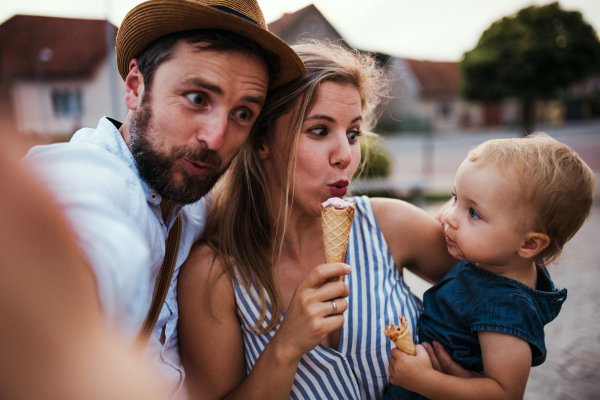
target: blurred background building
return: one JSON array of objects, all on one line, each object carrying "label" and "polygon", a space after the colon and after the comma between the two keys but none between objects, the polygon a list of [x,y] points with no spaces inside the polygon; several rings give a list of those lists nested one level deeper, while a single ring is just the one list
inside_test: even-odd
[{"label": "blurred background building", "polygon": [[[507,101],[497,104],[485,104],[481,102],[469,102],[461,98],[460,91],[462,76],[457,62],[453,61],[442,62],[438,61],[416,60],[402,57],[399,53],[392,55],[376,53],[392,83],[391,97],[381,113],[378,129],[384,132],[424,132],[431,131],[442,133],[484,127],[515,127],[520,123],[521,117],[519,105],[514,101]],[[564,122],[600,118],[600,70],[599,73],[588,77],[586,81],[566,90],[559,99],[536,103],[537,122],[559,124]],[[350,47],[353,47],[334,27],[313,4],[292,13],[286,13],[279,19],[269,24],[269,29],[291,45],[301,39],[311,39],[341,41]],[[359,49],[365,51],[370,49]]]},{"label": "blurred background building", "polygon": [[0,24],[0,73],[2,96],[5,100],[4,107],[10,107],[3,114],[12,119],[12,124],[21,134],[51,141],[66,140],[78,129],[85,126],[95,127],[102,116],[109,115],[122,120],[127,112],[123,98],[124,84],[118,74],[114,57],[114,44],[117,28],[108,21],[21,15],[17,15]]},{"label": "blurred background building", "polygon": [[[117,28],[108,21],[100,20],[17,15],[0,24],[0,102],[4,119],[10,117],[13,126],[20,132],[31,137],[44,137],[51,141],[68,139],[69,135],[82,126],[96,126],[98,119],[106,114],[122,120],[126,113],[123,96],[123,83],[117,72],[114,60],[114,42]],[[378,131],[386,133],[406,132],[410,133],[429,132],[439,135],[460,131],[468,132],[487,127],[514,128],[519,125],[522,116],[518,102],[510,100],[488,104],[464,100],[460,93],[462,78],[458,62],[418,60],[406,58],[401,54],[375,53],[392,82],[391,95],[388,102],[382,107]],[[600,118],[600,72],[565,90],[556,99],[535,102],[536,123],[560,125],[567,121],[590,120]],[[353,47],[312,3],[311,4],[295,12],[286,14],[269,24],[269,29],[290,44],[302,39],[324,39],[342,42],[348,46]]]}]

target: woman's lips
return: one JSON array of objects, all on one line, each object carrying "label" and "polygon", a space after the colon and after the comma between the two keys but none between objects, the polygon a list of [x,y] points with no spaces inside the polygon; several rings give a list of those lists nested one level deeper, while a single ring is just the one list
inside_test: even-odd
[{"label": "woman's lips", "polygon": [[328,185],[330,190],[331,196],[332,197],[342,197],[346,195],[349,182],[348,180],[340,180],[330,185]]},{"label": "woman's lips", "polygon": [[342,187],[333,186],[329,186],[331,197],[341,197],[345,196],[347,192],[347,188],[346,187],[340,188]]},{"label": "woman's lips", "polygon": [[198,163],[190,161],[184,158],[182,158],[182,159],[187,170],[191,173],[195,175],[203,175],[209,171],[210,167],[207,166],[201,163]]}]

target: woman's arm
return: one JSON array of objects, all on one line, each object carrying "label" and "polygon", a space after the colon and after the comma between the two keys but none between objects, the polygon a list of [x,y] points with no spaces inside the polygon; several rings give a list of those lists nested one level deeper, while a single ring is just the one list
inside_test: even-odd
[{"label": "woman's arm", "polygon": [[448,400],[452,399],[471,400],[478,400],[483,398],[491,400],[510,400],[523,398],[532,360],[532,355],[529,343],[515,336],[491,331],[478,331],[484,366],[484,377],[469,379],[450,376],[434,370],[427,354],[421,345],[417,345],[417,357],[409,356],[396,349],[392,350],[390,362],[390,382],[423,395],[434,400]]},{"label": "woman's arm", "polygon": [[[235,299],[230,274],[223,274],[215,280],[221,270],[218,258],[214,259],[214,252],[205,244],[193,248],[180,273],[178,286],[180,350],[187,377],[186,382],[191,398],[210,399],[285,399],[289,397],[300,358],[318,344],[332,331],[342,326],[344,319],[341,314],[347,307],[346,301],[338,298],[348,296],[348,285],[340,281],[323,284],[326,278],[349,274],[348,266],[340,263],[325,264],[316,268],[298,287],[280,327],[259,357],[250,374],[246,376],[243,336],[237,317]],[[332,308],[330,299],[336,299],[339,315],[330,316]]]},{"label": "woman's arm", "polygon": [[404,201],[394,199],[372,198],[371,204],[380,227],[396,264],[399,269],[405,267],[419,276],[434,283],[442,279],[445,275],[457,261],[448,252],[440,222],[428,214],[423,210]]}]

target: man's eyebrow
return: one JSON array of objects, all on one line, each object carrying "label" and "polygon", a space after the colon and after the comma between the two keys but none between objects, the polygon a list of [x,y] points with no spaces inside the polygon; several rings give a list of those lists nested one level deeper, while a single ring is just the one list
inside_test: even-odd
[{"label": "man's eyebrow", "polygon": [[215,93],[219,95],[223,95],[223,92],[222,88],[216,85],[207,82],[199,78],[190,78],[183,81],[183,83],[187,85],[191,85],[203,88],[207,90]]},{"label": "man's eyebrow", "polygon": [[264,105],[266,100],[265,96],[246,96],[242,98],[242,101],[247,102],[254,103],[258,105],[262,108]]}]

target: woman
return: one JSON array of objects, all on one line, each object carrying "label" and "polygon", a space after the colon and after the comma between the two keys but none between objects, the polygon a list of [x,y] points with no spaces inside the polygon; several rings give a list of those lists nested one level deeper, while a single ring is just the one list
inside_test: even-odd
[{"label": "woman", "polygon": [[[353,198],[357,207],[348,250],[347,265],[340,263],[325,264],[320,204],[331,197],[344,197],[350,181],[360,163],[359,135],[373,126],[375,109],[381,97],[382,76],[373,59],[337,45],[310,43],[294,46],[309,71],[305,76],[273,92],[250,138],[213,195],[213,207],[203,243],[193,249],[179,276],[180,337],[181,353],[191,395],[202,399],[371,398],[381,398],[386,387],[391,343],[383,334],[384,326],[404,314],[414,331],[421,304],[403,283],[401,272],[404,267],[431,281],[440,280],[455,262],[448,254],[439,223],[420,209],[398,200]],[[342,275],[342,280],[330,282],[325,280]]]}]

